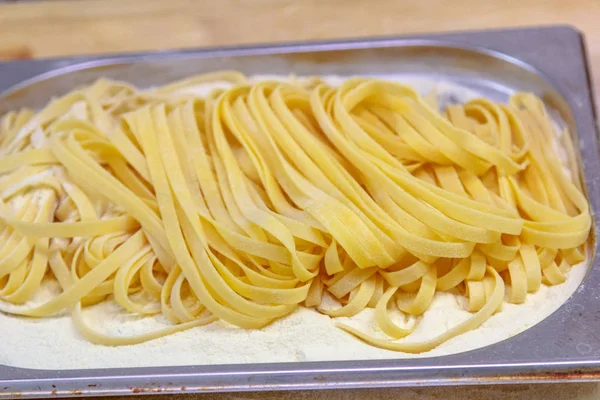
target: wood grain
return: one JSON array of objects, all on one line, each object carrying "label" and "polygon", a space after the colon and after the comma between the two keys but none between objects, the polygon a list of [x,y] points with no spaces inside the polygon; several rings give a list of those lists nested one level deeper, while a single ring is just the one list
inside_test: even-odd
[{"label": "wood grain", "polygon": [[[247,1],[225,0],[84,0],[70,1],[21,2],[0,5],[0,58],[14,58],[14,51],[2,49],[24,49],[34,57],[166,49],[298,40],[322,39],[505,27],[547,24],[572,24],[586,34],[593,67],[600,70],[600,0],[452,0],[374,0],[370,1],[354,0],[259,0]],[[595,87],[600,90],[600,71],[595,80]]]},{"label": "wood grain", "polygon": [[14,60],[32,58],[32,52],[28,47],[24,46],[18,47],[4,47],[0,48],[0,59],[5,60]]}]

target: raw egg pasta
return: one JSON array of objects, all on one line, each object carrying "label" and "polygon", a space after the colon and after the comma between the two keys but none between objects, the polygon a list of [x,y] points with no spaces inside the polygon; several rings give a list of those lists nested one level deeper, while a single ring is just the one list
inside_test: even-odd
[{"label": "raw egg pasta", "polygon": [[[219,320],[247,329],[259,329],[303,306],[334,317],[352,317],[368,307],[375,308],[375,323],[388,340],[375,337],[342,323],[337,326],[372,345],[391,350],[416,353],[428,351],[454,336],[476,328],[501,309],[505,300],[518,304],[542,286],[564,283],[571,266],[584,260],[592,220],[568,132],[558,133],[540,100],[530,93],[514,94],[506,105],[481,98],[439,109],[434,96],[423,97],[407,86],[375,79],[352,78],[333,88],[317,78],[253,81],[236,72],[219,72],[195,77],[151,90],[139,90],[128,84],[103,79],[51,101],[42,111],[20,110],[4,115],[0,127],[0,298],[6,303],[27,304],[46,279],[58,282],[62,292],[47,302],[31,307],[3,307],[4,312],[31,317],[47,317],[68,311],[81,335],[94,343],[108,345],[134,344]],[[395,323],[392,311],[418,318],[427,310],[437,290],[465,297],[470,318],[432,340],[409,343],[401,340],[415,330]],[[81,309],[111,298],[129,313],[148,316],[161,314],[172,323],[163,329],[133,337],[110,336],[95,330],[86,322]],[[203,97],[188,92],[194,85],[226,82]],[[567,142],[565,164],[555,151],[559,136]],[[334,309],[323,306],[325,296],[336,298],[340,306]]]}]

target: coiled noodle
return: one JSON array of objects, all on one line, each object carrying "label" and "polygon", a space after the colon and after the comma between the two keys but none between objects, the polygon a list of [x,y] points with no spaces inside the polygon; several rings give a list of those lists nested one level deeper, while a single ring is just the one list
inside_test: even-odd
[{"label": "coiled noodle", "polygon": [[[529,93],[514,94],[507,105],[480,98],[441,110],[406,85],[373,79],[351,78],[334,88],[319,80],[253,81],[236,72],[220,72],[196,77],[151,90],[139,90],[128,84],[103,79],[52,101],[41,111],[23,110],[5,114],[0,126],[0,295],[4,303],[27,304],[46,279],[58,282],[62,293],[41,305],[1,308],[6,312],[31,317],[48,317],[68,310],[79,332],[91,342],[107,345],[134,344],[219,320],[247,329],[261,328],[301,306],[311,307],[332,317],[352,317],[368,307],[375,308],[375,322],[388,339],[377,338],[342,323],[338,327],[375,346],[403,352],[424,352],[463,332],[476,328],[501,309],[504,298],[518,304],[542,286],[564,283],[571,266],[584,260],[592,220],[568,132],[558,134],[540,99]],[[417,317],[425,313],[438,290],[466,297],[470,319],[429,341],[406,343],[401,340],[414,330],[395,323],[391,311]],[[163,314],[173,325],[135,337],[111,336],[95,330],[85,321],[81,308],[111,299],[129,312],[142,315]],[[218,82],[228,83],[205,96],[189,93],[191,87]],[[556,151],[561,137],[567,154],[564,166]],[[336,299],[340,306],[334,309],[323,306],[325,297]]]}]

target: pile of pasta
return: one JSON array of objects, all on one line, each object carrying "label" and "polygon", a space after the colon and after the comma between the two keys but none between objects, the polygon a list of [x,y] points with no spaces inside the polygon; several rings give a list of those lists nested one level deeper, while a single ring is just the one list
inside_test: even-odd
[{"label": "pile of pasta", "polygon": [[[585,260],[591,218],[569,132],[558,133],[540,100],[532,94],[514,94],[507,105],[481,98],[439,109],[434,98],[426,100],[406,85],[374,79],[351,78],[334,88],[317,78],[254,82],[239,73],[226,71],[203,75],[150,90],[140,90],[128,84],[103,79],[51,101],[44,109],[12,112],[3,117],[0,127],[0,294],[5,312],[31,317],[44,317],[69,312],[79,332],[91,342],[107,345],[134,344],[219,320],[247,329],[261,328],[304,305],[333,317],[350,317],[369,307],[375,308],[375,322],[387,340],[340,323],[338,327],[377,347],[404,352],[426,352],[458,334],[476,328],[501,309],[504,300],[519,304],[542,286],[564,283],[571,266]],[[399,340],[414,331],[395,322],[391,312],[420,317],[440,290],[464,296],[472,317],[433,339],[421,342]],[[162,329],[133,337],[112,336],[92,329],[81,309],[110,299],[132,314],[152,316],[160,313],[171,322]],[[47,279],[57,282],[62,292],[44,303],[26,306]],[[190,92],[190,88],[217,83],[222,84],[204,97]],[[339,308],[322,307],[325,295],[338,300]],[[565,148],[564,163],[556,149]]]}]

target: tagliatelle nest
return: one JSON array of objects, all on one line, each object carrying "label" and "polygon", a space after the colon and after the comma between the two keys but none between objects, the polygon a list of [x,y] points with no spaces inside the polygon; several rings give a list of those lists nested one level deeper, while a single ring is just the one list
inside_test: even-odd
[{"label": "tagliatelle nest", "polygon": [[[559,137],[541,101],[532,94],[515,94],[507,105],[480,98],[439,111],[406,85],[371,79],[353,78],[334,88],[317,79],[251,82],[237,72],[208,74],[149,91],[104,79],[53,101],[39,113],[27,110],[6,114],[0,127],[0,219],[0,299],[14,304],[27,303],[45,278],[58,281],[63,293],[44,304],[10,313],[42,318],[70,308],[77,328],[91,342],[110,345],[137,343],[221,319],[244,328],[260,328],[304,305],[334,317],[353,316],[367,307],[376,307],[376,322],[390,340],[376,339],[347,325],[339,327],[375,346],[405,352],[425,352],[454,336],[477,327],[500,309],[509,285],[511,302],[520,303],[543,284],[564,283],[570,266],[585,260],[591,220],[568,132],[561,134],[569,165],[562,165],[554,149]],[[413,332],[395,324],[389,315],[390,307],[416,317],[426,312],[436,291],[451,291],[467,297],[471,318],[430,341],[415,343],[395,341]],[[134,337],[110,337],[89,328],[80,309],[110,298],[130,312],[145,315],[161,313],[173,323],[168,328]],[[206,98],[184,93],[187,87],[217,81],[230,82],[230,88],[213,90]],[[338,300],[342,307],[334,310],[320,308],[325,291]]]}]

